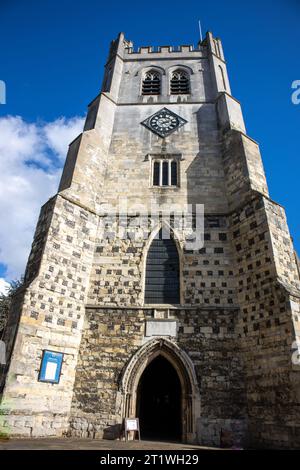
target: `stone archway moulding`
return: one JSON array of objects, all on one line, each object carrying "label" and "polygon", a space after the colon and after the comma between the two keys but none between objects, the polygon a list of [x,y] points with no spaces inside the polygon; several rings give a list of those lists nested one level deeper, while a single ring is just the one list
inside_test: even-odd
[{"label": "stone archway moulding", "polygon": [[124,370],[119,383],[119,390],[121,401],[121,418],[136,416],[137,389],[142,373],[154,358],[160,355],[164,356],[174,367],[178,375],[181,384],[182,392],[182,438],[183,442],[196,442],[196,420],[200,415],[200,398],[198,386],[193,364],[189,357],[176,343],[161,337],[156,337],[145,344],[136,352],[127,365]]}]

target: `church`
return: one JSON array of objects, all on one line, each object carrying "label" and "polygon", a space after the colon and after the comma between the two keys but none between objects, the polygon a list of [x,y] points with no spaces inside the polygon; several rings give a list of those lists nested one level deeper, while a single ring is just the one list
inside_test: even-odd
[{"label": "church", "polygon": [[41,209],[26,270],[24,284],[15,296],[4,335],[7,351],[7,363],[1,366],[1,434],[19,437],[66,437],[118,439],[125,418],[139,418],[141,438],[219,446],[225,434],[236,445],[254,448],[300,448],[300,364],[293,359],[300,333],[300,293],[299,270],[283,207],[270,198],[258,144],[247,134],[240,103],[232,95],[221,41],[209,32],[196,47],[190,45],[137,48],[120,33],[110,46],[101,92],[89,105],[83,132],[70,144],[58,191]]}]

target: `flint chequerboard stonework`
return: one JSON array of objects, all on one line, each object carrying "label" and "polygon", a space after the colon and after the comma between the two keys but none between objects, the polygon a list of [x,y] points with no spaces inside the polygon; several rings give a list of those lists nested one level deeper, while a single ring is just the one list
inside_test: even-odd
[{"label": "flint chequerboard stonework", "polygon": [[[299,270],[283,207],[270,199],[258,145],[246,132],[240,104],[231,94],[221,41],[208,32],[205,38],[196,48],[188,46],[141,47],[137,52],[121,33],[111,44],[101,93],[89,105],[84,131],[70,145],[58,192],[42,207],[26,270],[24,286],[15,297],[3,338],[7,348],[7,364],[1,367],[1,433],[17,437],[62,436],[118,439],[121,424],[126,417],[139,417],[142,436],[218,446],[223,435],[240,445],[253,447],[300,448],[300,365],[292,361],[293,347],[300,333]],[[170,224],[171,240],[159,242],[158,235],[164,227],[161,215],[154,222],[144,213],[150,234],[144,239],[136,237],[138,215],[129,211],[136,203],[147,209],[151,201],[162,207],[204,204],[204,246],[196,250],[187,249],[187,228]],[[59,383],[38,381],[44,351],[64,354]],[[102,224],[109,206],[117,209],[103,237]],[[119,203],[125,201],[129,210],[126,227]],[[126,229],[129,237],[115,236]]]}]

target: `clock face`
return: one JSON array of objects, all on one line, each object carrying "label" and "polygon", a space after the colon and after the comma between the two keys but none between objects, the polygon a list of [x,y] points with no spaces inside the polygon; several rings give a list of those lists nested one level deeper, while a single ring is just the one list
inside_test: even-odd
[{"label": "clock face", "polygon": [[177,116],[176,116],[164,111],[162,111],[150,119],[150,127],[156,131],[158,131],[161,133],[167,133],[170,131],[174,130],[178,127],[179,123]]},{"label": "clock face", "polygon": [[164,108],[154,114],[141,123],[150,130],[156,134],[163,138],[167,136],[185,124],[187,121],[171,111],[166,108]]}]

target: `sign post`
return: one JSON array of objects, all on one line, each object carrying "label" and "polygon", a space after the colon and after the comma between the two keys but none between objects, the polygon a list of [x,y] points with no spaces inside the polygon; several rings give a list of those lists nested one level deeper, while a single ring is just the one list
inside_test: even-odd
[{"label": "sign post", "polygon": [[138,433],[138,438],[140,441],[140,433],[139,418],[125,418],[125,441],[128,441],[128,434],[131,432],[133,432],[133,441],[135,438],[136,433]]}]

